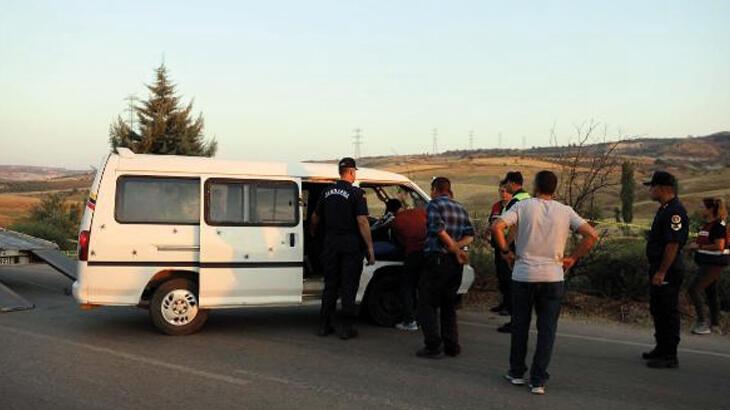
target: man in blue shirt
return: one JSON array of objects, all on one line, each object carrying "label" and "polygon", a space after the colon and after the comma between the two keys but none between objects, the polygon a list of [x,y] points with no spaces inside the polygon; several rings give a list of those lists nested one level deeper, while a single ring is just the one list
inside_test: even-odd
[{"label": "man in blue shirt", "polygon": [[[419,321],[424,335],[425,347],[416,352],[418,357],[429,358],[439,358],[443,352],[452,357],[459,355],[461,349],[459,344],[455,306],[457,298],[457,292],[461,284],[463,265],[469,261],[465,248],[473,241],[474,229],[467,212],[462,205],[454,200],[450,181],[443,177],[436,177],[431,184],[431,200],[427,208],[427,231],[424,249],[425,257],[425,268],[420,281],[419,290]],[[436,309],[440,309],[440,333],[437,318]]]}]

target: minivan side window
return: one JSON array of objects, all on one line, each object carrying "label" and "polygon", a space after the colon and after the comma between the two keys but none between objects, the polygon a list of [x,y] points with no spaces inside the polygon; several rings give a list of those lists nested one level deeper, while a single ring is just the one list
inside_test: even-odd
[{"label": "minivan side window", "polygon": [[206,222],[210,225],[243,226],[296,226],[299,220],[298,187],[296,183],[289,181],[248,180],[229,180],[213,179],[206,182]]},{"label": "minivan side window", "polygon": [[148,176],[122,176],[117,179],[115,213],[115,219],[120,223],[159,224],[199,224],[200,218],[200,180],[195,178],[158,177]]}]

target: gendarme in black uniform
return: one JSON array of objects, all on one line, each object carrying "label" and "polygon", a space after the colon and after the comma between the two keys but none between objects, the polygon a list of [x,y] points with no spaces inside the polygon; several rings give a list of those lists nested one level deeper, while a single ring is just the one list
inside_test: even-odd
[{"label": "gendarme in black uniform", "polygon": [[[662,285],[651,285],[650,294],[650,308],[655,327],[655,337],[657,346],[653,354],[659,358],[665,357],[676,359],[678,345],[680,338],[680,320],[678,308],[678,298],[684,274],[684,261],[682,249],[687,242],[689,220],[686,210],[676,196],[667,202],[661,205],[656,214],[647,238],[646,255],[650,266],[649,273],[649,284],[660,267],[666,246],[671,243],[677,243],[679,246],[676,257],[667,272]],[[674,177],[667,173],[661,172],[656,172],[651,181],[644,185],[668,185],[673,183]]]},{"label": "gendarme in black uniform", "polygon": [[325,285],[322,298],[321,315],[322,327],[327,328],[331,327],[331,321],[336,308],[338,295],[341,299],[343,322],[343,328],[351,330],[356,313],[355,300],[363,267],[365,248],[358,226],[357,216],[368,216],[367,204],[362,190],[346,181],[340,180],[324,190],[317,205],[316,213],[321,218],[322,230],[324,234],[322,257]]}]

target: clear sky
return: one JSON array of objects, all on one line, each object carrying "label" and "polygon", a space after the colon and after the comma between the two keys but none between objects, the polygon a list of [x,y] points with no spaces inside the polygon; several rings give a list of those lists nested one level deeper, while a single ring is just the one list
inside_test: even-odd
[{"label": "clear sky", "polygon": [[217,136],[221,158],[290,160],[332,158],[352,153],[353,128],[363,128],[363,155],[430,152],[432,128],[439,129],[439,149],[465,148],[472,129],[476,147],[497,147],[497,134],[502,133],[503,146],[521,147],[523,135],[528,145],[547,145],[553,122],[563,143],[568,141],[573,126],[593,117],[631,135],[662,136],[702,135],[730,127],[730,1],[495,1],[168,1],[0,1],[0,164],[55,165],[82,169],[94,163],[108,150],[108,123],[124,110],[126,95],[147,96],[143,83],[153,80],[153,69],[164,59],[184,101],[194,97],[194,109],[204,113],[207,135]]}]

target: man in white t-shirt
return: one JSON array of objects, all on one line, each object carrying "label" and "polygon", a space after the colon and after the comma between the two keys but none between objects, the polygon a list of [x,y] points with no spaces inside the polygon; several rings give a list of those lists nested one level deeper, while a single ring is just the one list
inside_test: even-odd
[{"label": "man in white t-shirt", "polygon": [[[515,385],[525,385],[524,374],[528,369],[525,363],[529,330],[533,306],[537,316],[538,339],[532,365],[530,369],[530,387],[533,394],[544,394],[548,377],[547,368],[551,357],[564,290],[564,273],[591,249],[597,240],[597,235],[594,229],[570,207],[554,200],[553,196],[557,186],[557,176],[549,171],[540,171],[534,179],[534,198],[523,200],[501,215],[492,227],[492,233],[499,249],[505,259],[514,264],[512,274],[512,296],[513,300],[510,369],[505,378]],[[582,240],[569,257],[564,254],[566,242],[573,231],[583,236]],[[515,255],[511,252],[504,235],[505,228],[516,225],[517,229]]]}]

